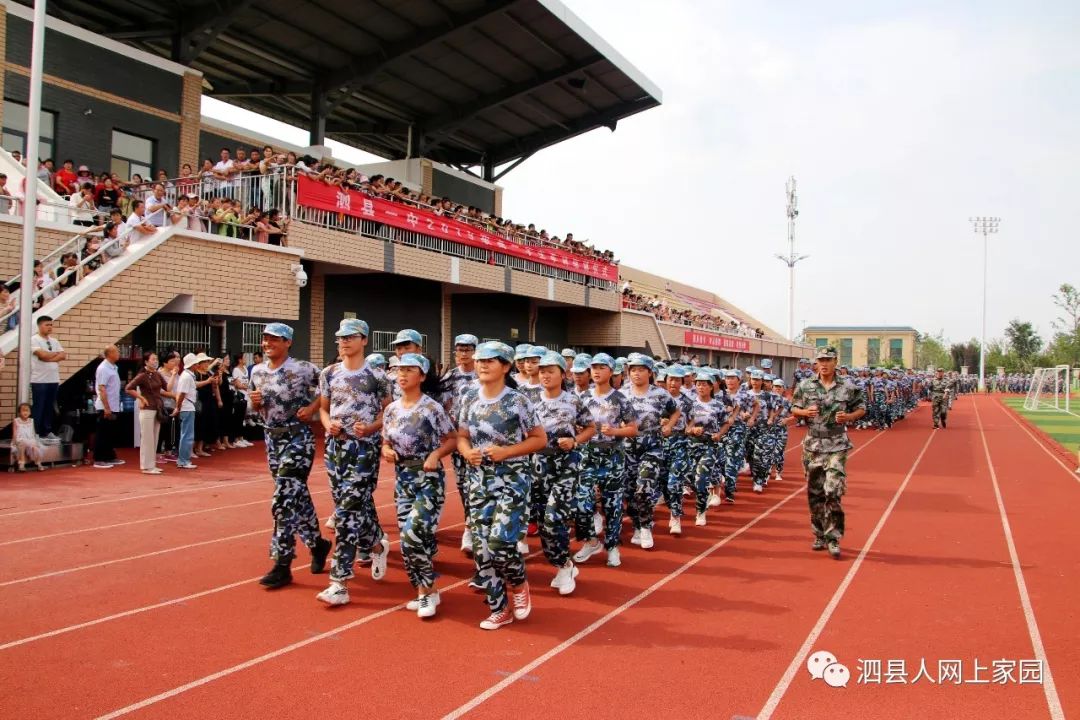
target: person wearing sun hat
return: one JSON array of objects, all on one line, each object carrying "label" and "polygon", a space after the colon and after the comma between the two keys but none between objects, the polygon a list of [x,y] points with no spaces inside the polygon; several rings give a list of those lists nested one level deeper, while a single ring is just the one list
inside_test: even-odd
[{"label": "person wearing sun hat", "polygon": [[[637,422],[632,406],[626,396],[612,387],[611,382],[616,360],[606,353],[599,353],[591,358],[591,371],[594,385],[584,398],[585,405],[591,416],[592,425],[599,431],[588,443],[579,478],[575,524],[575,536],[586,541],[573,558],[576,563],[585,562],[596,553],[607,549],[607,566],[616,567],[621,564],[619,545],[625,492],[625,445],[623,439],[637,435]],[[601,497],[601,508],[605,534],[603,542],[599,539],[599,530],[593,520],[598,490]]]},{"label": "person wearing sun hat", "polygon": [[533,479],[532,496],[541,498],[541,502],[532,506],[532,518],[541,524],[540,533],[543,551],[547,560],[558,570],[551,584],[562,596],[574,592],[578,570],[570,558],[570,527],[573,523],[576,504],[576,492],[581,460],[581,448],[595,433],[592,420],[581,399],[575,393],[564,390],[562,382],[566,373],[566,360],[557,353],[549,352],[539,360],[539,371],[542,393],[535,406],[538,419],[546,433],[547,445],[534,456],[535,475]]},{"label": "person wearing sun hat", "polygon": [[839,543],[844,533],[845,519],[841,499],[846,489],[846,463],[848,452],[852,446],[846,431],[846,424],[855,422],[866,413],[864,394],[853,383],[840,381],[835,374],[837,355],[835,347],[825,346],[817,351],[818,376],[801,382],[795,390],[792,402],[792,414],[808,419],[808,431],[803,443],[803,465],[807,480],[811,525],[815,539],[811,549],[816,551],[826,549],[833,558],[840,559]]},{"label": "person wearing sun hat", "polygon": [[292,582],[291,566],[295,553],[295,541],[297,534],[312,553],[311,571],[316,574],[324,571],[332,544],[322,537],[316,512],[307,484],[315,453],[314,435],[308,424],[319,407],[318,391],[319,371],[312,363],[289,357],[294,330],[284,323],[272,322],[263,327],[262,345],[265,361],[252,370],[249,399],[250,408],[262,418],[268,463],[275,486],[271,508],[275,524],[269,550],[275,565],[259,582],[267,588],[279,588]]},{"label": "person wearing sun hat", "polygon": [[379,466],[379,442],[384,409],[389,402],[384,374],[367,363],[365,353],[370,332],[367,322],[353,317],[341,320],[335,336],[341,361],[327,366],[319,374],[319,415],[325,434],[324,460],[335,506],[334,525],[337,539],[328,588],[317,595],[317,599],[331,605],[349,603],[348,582],[354,577],[353,568],[358,550],[370,553],[372,580],[381,581],[386,574],[389,543],[380,525],[373,497]]},{"label": "person wearing sun hat", "polygon": [[546,446],[546,436],[532,405],[524,395],[516,390],[507,376],[512,369],[514,351],[502,342],[485,342],[478,346],[475,355],[479,384],[465,395],[458,412],[458,450],[469,464],[469,521],[473,537],[474,556],[491,614],[480,624],[482,629],[494,630],[529,616],[532,608],[524,561],[518,547],[526,532],[529,487],[532,473],[529,456]]}]

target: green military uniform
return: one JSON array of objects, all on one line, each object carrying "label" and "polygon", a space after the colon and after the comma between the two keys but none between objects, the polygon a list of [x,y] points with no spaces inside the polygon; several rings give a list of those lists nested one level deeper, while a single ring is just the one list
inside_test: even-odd
[{"label": "green military uniform", "polygon": [[952,381],[944,376],[936,377],[930,381],[930,392],[932,407],[933,425],[935,429],[946,425],[946,418],[949,407],[949,395],[952,389]]},{"label": "green military uniform", "polygon": [[[865,398],[863,392],[857,385],[838,376],[831,387],[826,388],[818,376],[799,382],[794,393],[791,407],[802,409],[817,406],[820,413],[815,417],[807,418],[808,432],[803,444],[803,462],[808,484],[808,496],[811,524],[816,538],[815,549],[824,549],[827,544],[831,552],[838,553],[832,546],[838,543],[844,532],[844,514],[840,500],[846,489],[846,463],[848,452],[852,446],[844,424],[835,420],[838,412],[852,413],[865,409]],[[827,353],[831,348],[824,348],[821,353]]]}]

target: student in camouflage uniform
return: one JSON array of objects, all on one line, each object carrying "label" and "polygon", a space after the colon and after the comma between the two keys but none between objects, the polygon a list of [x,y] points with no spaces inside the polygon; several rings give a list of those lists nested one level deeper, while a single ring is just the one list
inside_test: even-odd
[{"label": "student in camouflage uniform", "polygon": [[326,439],[324,460],[335,506],[334,523],[337,540],[328,588],[317,595],[317,599],[331,605],[341,605],[350,602],[347,583],[354,576],[353,567],[358,548],[367,551],[371,558],[371,575],[374,580],[382,580],[386,572],[389,543],[380,526],[373,496],[376,487],[379,464],[379,436],[382,426],[383,409],[390,402],[384,374],[367,363],[364,356],[369,332],[367,323],[357,318],[343,319],[335,335],[342,360],[325,368],[319,375],[319,412]]},{"label": "student in camouflage uniform", "polygon": [[292,582],[291,564],[295,554],[295,536],[299,535],[312,554],[311,570],[314,574],[323,572],[332,544],[321,536],[317,517],[307,484],[315,452],[314,436],[307,423],[318,408],[317,393],[319,370],[310,363],[289,357],[293,334],[291,326],[274,322],[263,328],[262,347],[266,360],[252,370],[248,400],[252,411],[259,414],[263,423],[268,463],[275,485],[271,508],[275,523],[269,551],[275,565],[259,582],[267,588],[279,588]]},{"label": "student in camouflage uniform", "polygon": [[570,558],[570,527],[574,520],[577,485],[581,461],[581,448],[595,433],[592,420],[581,399],[574,393],[563,389],[566,361],[558,353],[548,352],[539,362],[539,377],[543,390],[539,400],[535,407],[538,419],[545,431],[547,445],[534,455],[534,487],[542,488],[546,498],[542,514],[540,533],[543,551],[547,560],[558,570],[550,585],[558,590],[560,595],[569,595],[574,591],[579,571]]},{"label": "student in camouflage uniform", "polygon": [[786,446],[789,435],[789,427],[794,424],[795,420],[791,413],[791,401],[786,393],[784,380],[774,377],[773,384],[773,392],[777,397],[778,409],[772,426],[774,435],[773,446],[774,451],[772,465],[775,471],[774,479],[780,481],[785,464]]},{"label": "student in camouflage uniform", "polygon": [[[413,329],[404,329],[398,331],[392,344],[395,355],[398,359],[405,354],[423,354],[423,336],[417,331]],[[401,396],[401,390],[396,382],[395,369],[393,373],[387,372],[390,379],[391,400],[398,400]],[[395,368],[398,363],[392,363]]]},{"label": "student in camouflage uniform", "polygon": [[749,392],[757,400],[760,409],[757,418],[750,422],[747,437],[747,453],[752,479],[754,492],[761,493],[767,481],[773,455],[773,434],[770,426],[774,410],[772,394],[767,390],[764,372],[756,370],[751,373],[751,386]]},{"label": "student in camouflage uniform", "polygon": [[710,481],[713,475],[713,469],[722,462],[721,458],[724,452],[723,442],[735,422],[735,412],[722,401],[713,397],[715,376],[704,370],[699,370],[696,375],[696,386],[698,397],[691,406],[686,433],[690,438],[690,445],[694,470],[696,498],[696,526],[707,525],[706,514],[710,498]]},{"label": "student in camouflage uniform", "polygon": [[632,353],[627,360],[630,382],[621,390],[631,403],[637,423],[637,435],[629,441],[625,477],[628,508],[634,530],[631,542],[649,550],[653,545],[654,506],[659,491],[664,462],[663,453],[663,438],[669,436],[673,425],[678,418],[678,410],[674,400],[668,393],[653,384],[655,364],[651,357],[638,353]]},{"label": "student in camouflage uniform", "polygon": [[679,415],[672,427],[670,435],[664,438],[664,451],[668,470],[666,482],[663,489],[663,495],[670,512],[669,525],[669,533],[673,535],[681,535],[681,519],[683,515],[683,488],[690,483],[693,469],[690,456],[690,441],[686,433],[688,419],[693,405],[693,399],[683,392],[683,379],[688,372],[682,365],[674,365],[667,369],[667,388],[679,411]]},{"label": "student in camouflage uniform", "polygon": [[407,609],[416,611],[420,618],[433,617],[440,602],[433,562],[437,550],[436,533],[445,498],[445,477],[441,458],[452,452],[457,444],[456,429],[444,407],[422,391],[422,385],[432,371],[428,359],[418,354],[405,354],[399,359],[398,382],[403,396],[389,405],[384,413],[382,457],[395,466],[395,499],[404,565],[411,584],[418,592],[417,598],[407,604]]},{"label": "student in camouflage uniform", "polygon": [[[478,384],[474,358],[476,347],[479,343],[478,337],[471,334],[461,334],[454,338],[455,366],[446,376],[444,384],[447,390],[443,404],[449,416],[455,418],[461,402],[467,392]],[[468,465],[462,455],[455,451],[451,457],[459,496],[467,523],[469,515],[468,511],[466,481],[468,474]],[[472,534],[467,524],[462,536],[460,549],[467,554],[472,554]]]},{"label": "student in camouflage uniform", "polygon": [[841,499],[846,489],[846,463],[848,452],[852,445],[846,433],[846,423],[855,422],[865,414],[865,399],[853,383],[840,381],[835,374],[837,353],[835,347],[827,346],[819,349],[817,358],[819,370],[818,376],[801,382],[795,391],[792,404],[793,415],[808,419],[808,432],[804,441],[803,462],[808,484],[808,496],[811,524],[815,537],[812,550],[827,549],[834,558],[840,558],[839,542],[843,535],[845,518],[841,503]]},{"label": "student in camouflage uniform", "polygon": [[[730,370],[724,372],[725,390],[718,399],[723,402],[734,419],[732,426],[724,436],[723,459],[723,477],[724,481],[723,496],[724,501],[731,504],[735,502],[737,476],[745,461],[747,437],[751,424],[756,421],[761,410],[759,403],[749,391],[740,387],[738,371]],[[716,501],[710,498],[710,506],[718,505],[720,495],[715,495]]]},{"label": "student in camouflage uniform", "polygon": [[934,379],[930,383],[930,388],[932,407],[933,428],[937,429],[946,427],[946,421],[948,410],[948,394],[951,385],[951,381],[945,377],[944,369],[940,367],[936,371]]},{"label": "student in camouflage uniform", "polygon": [[[573,558],[576,563],[583,563],[602,549],[607,549],[607,566],[616,567],[622,563],[619,548],[624,499],[625,449],[623,439],[636,436],[637,424],[629,399],[610,385],[616,361],[607,353],[599,353],[591,359],[591,369],[594,385],[584,401],[597,432],[587,445],[578,486],[575,535],[586,542]],[[593,520],[598,489],[600,494],[605,536],[602,544],[598,538],[599,532]]]},{"label": "student in camouflage uniform", "polygon": [[487,342],[477,346],[476,357],[479,386],[469,391],[461,402],[458,421],[458,450],[470,465],[469,484],[469,512],[473,535],[474,557],[483,580],[490,616],[481,623],[482,629],[495,630],[514,621],[527,619],[532,609],[523,556],[518,549],[518,542],[525,537],[528,509],[528,501],[532,470],[526,457],[546,446],[546,436],[531,403],[508,382],[513,355],[510,347],[500,342]]}]

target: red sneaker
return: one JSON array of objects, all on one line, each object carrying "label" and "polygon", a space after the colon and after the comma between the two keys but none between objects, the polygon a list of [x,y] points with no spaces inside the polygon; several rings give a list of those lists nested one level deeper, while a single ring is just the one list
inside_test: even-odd
[{"label": "red sneaker", "polygon": [[522,585],[520,590],[511,593],[511,600],[513,607],[513,615],[516,620],[525,620],[531,612],[531,600],[528,583],[527,582]]},{"label": "red sneaker", "polygon": [[527,536],[534,537],[538,535],[539,528],[537,522],[529,522],[527,530]]},{"label": "red sneaker", "polygon": [[514,618],[508,606],[501,610],[494,612],[486,619],[479,624],[481,628],[487,630],[496,630],[504,626],[512,623]]}]

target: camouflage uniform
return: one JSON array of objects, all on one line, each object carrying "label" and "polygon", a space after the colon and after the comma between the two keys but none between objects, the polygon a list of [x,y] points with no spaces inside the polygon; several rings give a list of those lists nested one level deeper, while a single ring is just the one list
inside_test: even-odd
[{"label": "camouflage uniform", "polygon": [[771,466],[775,468],[778,475],[782,474],[785,465],[786,447],[789,435],[789,427],[780,421],[790,417],[792,404],[790,400],[781,394],[777,394],[776,398],[779,408],[771,428],[773,436],[773,455]]},{"label": "camouflage uniform", "polygon": [[400,533],[402,558],[411,584],[415,587],[432,587],[437,576],[434,570],[433,561],[437,551],[436,532],[445,499],[445,480],[444,471],[441,461],[435,471],[423,470],[424,460],[441,445],[443,437],[453,432],[455,428],[444,408],[428,396],[422,396],[419,403],[407,409],[399,399],[387,407],[384,416],[384,441],[397,453],[395,495],[397,520]]},{"label": "camouflage uniform", "polygon": [[583,453],[577,447],[567,452],[558,447],[558,438],[574,438],[580,429],[592,424],[591,417],[580,398],[574,392],[564,391],[556,398],[542,397],[536,408],[537,418],[544,428],[549,446],[534,456],[535,474],[534,483],[544,489],[545,501],[540,514],[535,516],[542,519],[540,530],[542,546],[546,558],[554,567],[563,568],[569,560],[569,528],[574,519],[578,478]]},{"label": "camouflage uniform", "polygon": [[827,541],[840,541],[844,531],[844,516],[841,499],[846,489],[846,462],[848,451],[852,446],[844,425],[834,421],[838,412],[850,413],[865,408],[864,396],[855,384],[838,380],[827,390],[817,377],[800,383],[795,391],[792,407],[802,409],[816,405],[820,412],[815,418],[808,418],[808,432],[804,441],[803,463],[807,478],[811,526],[817,539]]},{"label": "camouflage uniform", "polygon": [[[518,541],[524,538],[527,530],[528,499],[532,470],[525,458],[516,458],[497,463],[488,461],[469,468],[468,501],[475,564],[486,591],[486,602],[493,612],[501,611],[508,603],[507,586],[516,587],[527,581],[524,560],[517,548]],[[539,426],[534,407],[523,394],[507,387],[494,401],[480,397],[480,388],[474,388],[464,396],[459,411],[458,426],[468,432],[472,447],[483,450],[495,446],[508,446],[522,442],[531,430]]]},{"label": "camouflage uniform", "polygon": [[694,401],[686,394],[681,392],[674,399],[677,407],[680,411],[680,416],[674,425],[670,436],[664,439],[663,443],[668,472],[667,481],[663,489],[663,495],[672,517],[681,518],[683,514],[682,488],[691,482],[695,468],[691,460],[691,441],[685,432]]},{"label": "camouflage uniform", "polygon": [[652,529],[654,522],[654,506],[659,494],[664,461],[661,422],[676,412],[677,407],[673,398],[665,390],[650,385],[643,396],[636,395],[632,386],[627,386],[622,393],[628,398],[638,423],[638,435],[630,440],[627,455],[625,477],[628,508],[634,529]]},{"label": "camouflage uniform", "polygon": [[[442,402],[450,418],[456,418],[459,405],[467,391],[477,387],[477,374],[475,370],[470,372],[463,371],[460,367],[455,367],[446,376],[445,386],[447,390]],[[469,469],[464,457],[455,451],[451,456],[451,460],[455,474],[456,484],[466,520],[468,522],[468,513],[466,481]]]},{"label": "camouflage uniform", "polygon": [[575,516],[575,536],[581,540],[591,540],[597,537],[593,523],[597,489],[601,496],[601,510],[605,520],[604,548],[609,550],[619,545],[625,488],[624,479],[626,459],[623,438],[602,436],[599,432],[599,426],[606,424],[614,427],[635,422],[632,405],[621,392],[612,389],[606,396],[598,397],[594,387],[585,399],[585,405],[591,416],[592,423],[597,426],[597,433],[589,442],[584,453],[578,486]]},{"label": "camouflage uniform", "polygon": [[768,478],[768,474],[771,467],[773,454],[773,435],[769,420],[773,407],[773,394],[764,390],[756,394],[750,391],[756,398],[760,406],[759,414],[754,424],[750,428],[747,435],[747,455],[754,485],[766,485]]},{"label": "camouflage uniform", "polygon": [[735,421],[723,438],[723,461],[716,464],[718,471],[722,471],[725,497],[731,498],[735,497],[737,476],[746,458],[746,446],[749,427],[744,415],[753,412],[757,400],[747,391],[741,389],[730,395],[725,389],[719,398],[727,407],[729,411],[735,413]]},{"label": "camouflage uniform", "polygon": [[938,428],[945,421],[948,410],[948,402],[947,393],[949,392],[951,381],[947,378],[935,378],[930,381],[930,389],[932,406],[933,424],[934,428]]},{"label": "camouflage uniform", "polygon": [[251,389],[262,392],[262,403],[258,413],[263,421],[268,464],[275,484],[271,507],[274,525],[269,554],[278,563],[291,560],[295,555],[295,536],[299,535],[303,543],[313,549],[321,536],[316,513],[307,484],[315,452],[314,436],[309,426],[297,418],[296,411],[313,403],[317,389],[319,372],[313,364],[290,357],[276,369],[271,369],[267,363],[256,365],[251,374]]},{"label": "camouflage uniform", "polygon": [[706,513],[710,486],[714,468],[723,462],[721,458],[725,449],[724,442],[727,438],[726,434],[719,443],[710,437],[718,432],[726,421],[730,410],[720,399],[712,398],[706,403],[699,399],[694,402],[689,414],[689,422],[692,426],[704,428],[703,435],[691,438],[690,445],[694,470],[696,502],[696,512],[700,514]]}]

